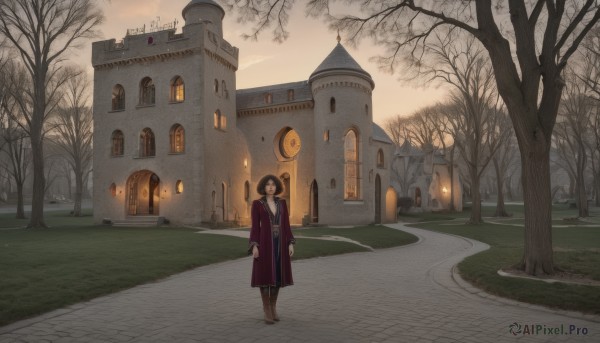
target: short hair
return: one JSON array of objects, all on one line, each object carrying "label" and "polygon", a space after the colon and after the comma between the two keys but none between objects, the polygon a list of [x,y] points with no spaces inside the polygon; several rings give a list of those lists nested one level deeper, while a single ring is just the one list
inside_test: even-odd
[{"label": "short hair", "polygon": [[257,192],[261,195],[266,195],[265,188],[268,181],[272,179],[275,184],[276,189],[275,191],[275,195],[281,194],[283,191],[283,185],[281,181],[275,176],[271,174],[268,174],[261,178],[257,186]]}]

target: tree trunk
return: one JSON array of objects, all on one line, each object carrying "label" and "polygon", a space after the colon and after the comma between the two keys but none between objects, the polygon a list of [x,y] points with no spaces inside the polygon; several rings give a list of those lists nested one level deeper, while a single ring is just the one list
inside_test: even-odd
[{"label": "tree trunk", "polygon": [[83,173],[79,164],[77,164],[75,168],[75,179],[76,183],[75,188],[75,194],[74,205],[73,216],[77,217],[81,216],[81,208],[83,188]]},{"label": "tree trunk", "polygon": [[497,203],[494,217],[507,217],[511,216],[506,212],[504,201],[504,194],[503,189],[504,179],[504,175],[502,175],[499,164],[496,158],[493,158],[493,163],[496,174],[497,188]]},{"label": "tree trunk", "polygon": [[483,222],[481,212],[481,201],[480,186],[480,182],[476,170],[471,172],[471,189],[472,205],[471,214],[468,224],[480,224]]},{"label": "tree trunk", "polygon": [[549,149],[533,150],[529,151],[522,149],[522,182],[525,216],[524,245],[523,270],[530,275],[540,275],[553,274],[554,270],[553,261],[552,236],[552,209],[550,188],[551,186]]},{"label": "tree trunk", "polygon": [[455,212],[456,210],[454,199],[454,148],[455,150],[454,145],[451,150],[450,167],[450,203],[449,208],[450,212]]},{"label": "tree trunk", "polygon": [[589,215],[587,196],[585,185],[585,169],[587,156],[586,154],[585,147],[580,142],[579,146],[577,160],[577,169],[576,192],[576,197],[579,217],[588,217]]},{"label": "tree trunk", "polygon": [[24,208],[24,202],[23,187],[23,183],[17,183],[17,207],[16,218],[19,219],[24,219],[26,218]]},{"label": "tree trunk", "polygon": [[513,201],[514,200],[514,196],[512,190],[512,176],[509,176],[506,183],[507,185],[507,194],[506,194],[509,201]]}]

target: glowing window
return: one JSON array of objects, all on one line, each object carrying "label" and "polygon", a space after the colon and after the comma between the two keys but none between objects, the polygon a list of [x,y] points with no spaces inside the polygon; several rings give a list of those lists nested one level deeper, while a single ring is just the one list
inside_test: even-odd
[{"label": "glowing window", "polygon": [[185,94],[184,89],[185,89],[183,80],[180,76],[176,76],[171,82],[170,93],[170,101],[173,102],[183,102],[185,98]]},{"label": "glowing window", "polygon": [[185,149],[185,135],[184,128],[180,124],[176,124],[171,127],[170,133],[170,147],[171,153],[183,153]]},{"label": "glowing window", "polygon": [[352,129],[348,131],[345,137],[344,145],[345,173],[345,178],[344,183],[345,185],[344,200],[356,200],[360,199],[359,168],[358,138],[355,130]]},{"label": "glowing window", "polygon": [[176,185],[176,194],[180,194],[183,193],[183,189],[184,189],[182,180],[177,180]]},{"label": "glowing window", "polygon": [[109,188],[109,191],[112,197],[116,197],[117,193],[116,188],[116,184],[114,183],[112,183]]}]

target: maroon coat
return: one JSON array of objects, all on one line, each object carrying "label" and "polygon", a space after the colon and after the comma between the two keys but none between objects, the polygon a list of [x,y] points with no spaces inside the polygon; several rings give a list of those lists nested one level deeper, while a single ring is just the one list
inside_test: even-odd
[{"label": "maroon coat", "polygon": [[[252,224],[250,235],[250,249],[254,245],[258,245],[259,255],[258,259],[253,259],[253,265],[251,283],[252,287],[276,286],[275,261],[270,218],[266,208],[267,205],[260,200],[254,200],[252,204],[251,216]],[[293,281],[291,267],[291,261],[288,248],[290,244],[295,242],[289,223],[289,216],[286,201],[278,198],[279,202],[278,211],[281,211],[280,239],[281,257],[281,287],[293,285]]]}]

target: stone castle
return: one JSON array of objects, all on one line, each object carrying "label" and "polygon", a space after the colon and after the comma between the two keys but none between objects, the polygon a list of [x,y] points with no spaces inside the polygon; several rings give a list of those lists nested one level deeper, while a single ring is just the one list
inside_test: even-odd
[{"label": "stone castle", "polygon": [[94,221],[121,221],[137,217],[161,217],[178,224],[196,224],[204,222],[234,222],[241,225],[249,223],[251,202],[257,198],[256,186],[262,175],[273,174],[280,177],[285,187],[282,197],[287,200],[292,224],[308,224],[353,225],[396,221],[396,194],[390,184],[390,164],[394,146],[384,131],[373,122],[372,96],[374,81],[339,43],[306,80],[241,90],[236,89],[236,72],[238,65],[238,50],[223,39],[224,10],[212,0],[191,0],[182,12],[185,23],[180,34],[173,27],[149,33],[141,32],[130,33],[118,44],[115,39],[93,42],[92,62],[94,69]]}]

